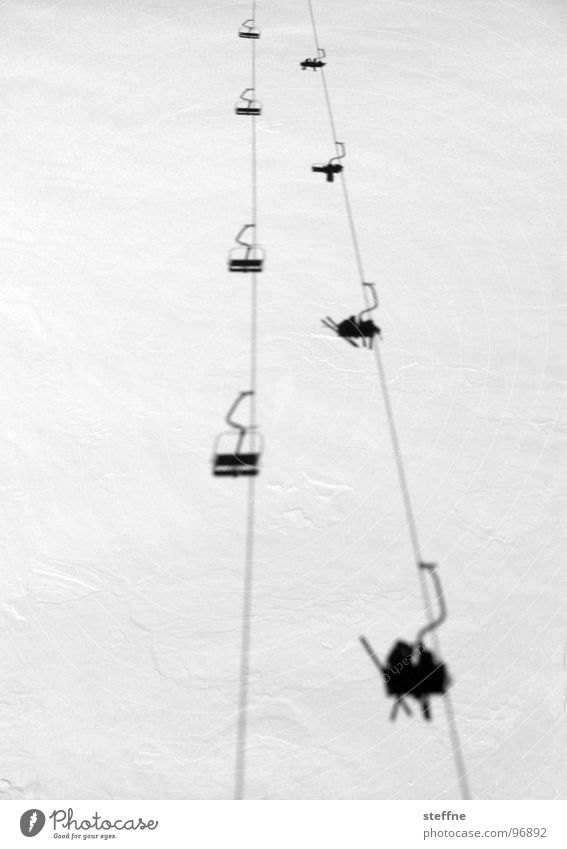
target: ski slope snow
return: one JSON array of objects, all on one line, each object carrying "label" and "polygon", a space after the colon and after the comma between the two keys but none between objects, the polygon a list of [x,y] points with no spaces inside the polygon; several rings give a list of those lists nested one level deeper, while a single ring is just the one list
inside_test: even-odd
[{"label": "ski slope snow", "polygon": [[[247,483],[211,477],[211,445],[237,392],[248,387],[249,283],[226,273],[226,254],[250,211],[250,128],[232,110],[250,78],[250,45],[235,34],[250,4],[189,0],[6,0],[0,8],[3,129],[0,478],[2,667],[0,792],[4,798],[230,799],[233,786]],[[420,3],[314,0],[339,139],[347,144],[348,180],[366,271],[379,288],[383,354],[424,555],[439,564],[450,615],[440,634],[473,795],[485,799],[564,798],[567,778],[564,486],[565,438],[565,5],[555,0],[424,0]],[[340,187],[309,171],[334,153],[319,76],[298,66],[314,50],[306,2],[258,2],[258,95],[265,107],[258,124],[259,238],[268,254],[260,284],[258,419],[267,444],[259,481],[253,606],[247,797],[267,799],[457,798],[458,788],[442,705],[433,703],[434,723],[399,716],[393,724],[381,683],[357,639],[364,633],[382,657],[397,637],[412,638],[424,615],[373,357],[338,340],[319,323],[325,314],[340,319],[360,309],[361,299]]]}]

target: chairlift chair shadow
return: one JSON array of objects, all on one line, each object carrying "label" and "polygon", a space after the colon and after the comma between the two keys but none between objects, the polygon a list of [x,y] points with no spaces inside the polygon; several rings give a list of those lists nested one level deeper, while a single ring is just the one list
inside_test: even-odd
[{"label": "chairlift chair shadow", "polygon": [[371,283],[363,283],[371,290],[373,303],[370,307],[362,311],[356,316],[352,316],[337,323],[329,316],[322,320],[322,324],[326,327],[332,330],[341,338],[342,338],[354,347],[358,347],[358,340],[365,347],[372,349],[375,336],[381,337],[381,330],[369,316],[378,306],[378,301],[375,284]]},{"label": "chairlift chair shadow", "polygon": [[260,461],[263,451],[263,437],[254,428],[245,426],[233,420],[233,416],[239,404],[244,398],[254,393],[250,391],[241,391],[233,403],[226,416],[226,421],[233,430],[223,432],[216,437],[213,452],[213,475],[226,477],[257,476],[260,471]]},{"label": "chairlift chair shadow", "polygon": [[316,164],[312,166],[312,172],[322,173],[326,174],[326,182],[334,182],[335,175],[341,173],[343,170],[343,165],[338,161],[346,156],[346,149],[344,143],[336,142],[337,147],[340,152],[334,157],[332,157],[326,165],[320,164]]},{"label": "chairlift chair shadow", "polygon": [[262,103],[258,100],[246,96],[248,92],[254,92],[254,88],[248,88],[244,90],[235,106],[235,115],[254,116],[259,116],[262,112]]},{"label": "chairlift chair shadow", "polygon": [[384,665],[381,662],[366,638],[361,635],[360,642],[382,675],[388,695],[395,699],[390,718],[394,720],[400,707],[410,716],[412,712],[405,700],[409,696],[419,702],[425,720],[431,720],[430,699],[431,695],[444,695],[451,684],[451,679],[445,665],[432,652],[425,648],[423,641],[425,635],[435,630],[446,620],[447,612],[440,580],[436,572],[436,564],[420,563],[420,568],[428,571],[432,577],[439,607],[439,613],[436,619],[424,625],[418,632],[413,644],[398,639],[391,650]]},{"label": "chairlift chair shadow", "polygon": [[317,48],[319,56],[315,58],[308,58],[299,63],[303,71],[308,68],[313,69],[314,73],[318,69],[325,67],[326,63],[322,61],[326,56],[325,50],[321,48]]},{"label": "chairlift chair shadow", "polygon": [[260,30],[255,25],[255,21],[252,19],[248,19],[244,21],[239,29],[238,34],[239,38],[255,39],[259,39],[261,34]]},{"label": "chairlift chair shadow", "polygon": [[262,247],[253,243],[245,242],[242,237],[247,229],[255,228],[255,224],[246,224],[241,229],[235,239],[238,246],[230,251],[228,261],[228,268],[230,272],[245,273],[249,273],[253,272],[258,273],[263,271],[265,257],[265,253]]}]

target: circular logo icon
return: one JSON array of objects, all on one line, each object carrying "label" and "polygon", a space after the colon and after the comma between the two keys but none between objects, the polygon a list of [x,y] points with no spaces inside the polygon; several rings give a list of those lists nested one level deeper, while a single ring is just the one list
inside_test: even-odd
[{"label": "circular logo icon", "polygon": [[31,809],[22,814],[20,821],[20,829],[23,835],[27,837],[33,837],[40,833],[44,826],[46,821],[45,813],[38,809]]}]

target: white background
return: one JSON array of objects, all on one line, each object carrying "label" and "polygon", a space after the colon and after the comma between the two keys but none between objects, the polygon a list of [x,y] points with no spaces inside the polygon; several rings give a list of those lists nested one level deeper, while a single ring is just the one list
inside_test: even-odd
[{"label": "white background", "polygon": [[[211,444],[236,393],[248,385],[248,283],[226,273],[226,253],[249,212],[249,124],[233,114],[234,101],[249,82],[250,45],[235,34],[250,4],[189,0],[9,0],[0,6],[2,134],[0,355],[1,736],[0,792],[3,798],[222,799],[232,794],[244,547],[245,483],[210,476]],[[565,116],[565,4],[552,0],[424,0],[420,3],[315,1],[340,141],[346,142],[349,185],[367,274],[379,287],[383,352],[425,557],[439,562],[451,616],[441,635],[474,796],[488,799],[563,798],[566,785],[565,575],[559,476],[565,454],[564,392]],[[266,799],[454,799],[458,791],[441,705],[434,703],[434,722],[387,719],[390,705],[357,637],[364,632],[382,657],[397,637],[412,638],[424,615],[372,356],[347,346],[319,325],[323,314],[343,319],[361,306],[340,188],[309,169],[333,154],[319,77],[298,67],[314,50],[305,1],[259,2],[258,93],[265,107],[259,125],[260,239],[269,254],[260,294],[259,420],[267,445],[259,486],[247,796]]]}]

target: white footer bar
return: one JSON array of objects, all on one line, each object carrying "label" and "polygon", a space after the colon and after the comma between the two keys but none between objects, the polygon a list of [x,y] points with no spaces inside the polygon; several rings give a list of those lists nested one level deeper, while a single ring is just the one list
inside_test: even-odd
[{"label": "white footer bar", "polygon": [[146,847],[216,849],[391,849],[412,849],[417,846],[454,848],[481,846],[487,849],[519,846],[546,849],[565,849],[567,845],[567,804],[562,801],[326,801],[235,801],[91,800],[20,800],[0,803],[0,844],[1,848],[84,845],[123,847]]}]

